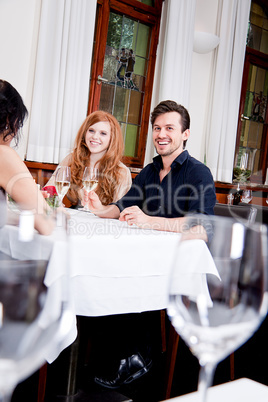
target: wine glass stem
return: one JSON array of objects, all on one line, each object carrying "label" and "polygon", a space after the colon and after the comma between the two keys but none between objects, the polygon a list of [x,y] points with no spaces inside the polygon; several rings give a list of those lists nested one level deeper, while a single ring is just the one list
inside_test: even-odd
[{"label": "wine glass stem", "polygon": [[[84,207],[85,210],[88,211],[89,211],[88,202],[87,202]],[[87,196],[89,194],[88,190],[87,192]]]},{"label": "wine glass stem", "polygon": [[215,365],[214,364],[210,364],[201,365],[201,367],[199,376],[198,387],[198,392],[200,393],[201,397],[200,402],[206,402],[207,391],[208,389],[212,384],[215,369]]},{"label": "wine glass stem", "polygon": [[63,199],[65,197],[59,196],[59,207],[63,206],[62,205]]},{"label": "wine glass stem", "polygon": [[12,392],[12,391],[9,393],[5,393],[0,391],[0,402],[11,402]]}]

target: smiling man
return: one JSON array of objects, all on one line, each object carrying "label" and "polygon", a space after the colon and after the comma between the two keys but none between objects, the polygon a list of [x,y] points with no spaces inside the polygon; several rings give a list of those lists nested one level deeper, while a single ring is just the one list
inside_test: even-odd
[{"label": "smiling man", "polygon": [[[182,106],[173,101],[168,100],[162,102],[156,106],[151,115],[154,145],[158,154],[138,175],[126,195],[117,202],[103,207],[94,191],[89,193],[89,207],[97,216],[109,218],[117,218],[129,224],[144,228],[176,232],[183,232],[187,228],[185,215],[195,213],[213,215],[216,199],[214,181],[209,169],[202,163],[190,156],[185,147],[190,134],[190,119],[188,111]],[[152,365],[152,347],[157,332],[150,329],[155,319],[149,312],[135,314],[123,314],[119,316],[112,316],[111,322],[107,324],[107,318],[103,317],[101,330],[98,332],[105,334],[105,339],[99,344],[101,349],[105,343],[105,359],[102,363],[103,368],[107,366],[108,362],[118,360],[116,371],[107,376],[97,375],[94,379],[97,384],[109,388],[117,388],[138,379],[149,371]],[[207,239],[204,228],[197,226],[198,230],[194,234],[192,228],[190,236]],[[109,328],[109,336],[110,344],[107,340],[107,328]]]},{"label": "smiling man", "polygon": [[182,106],[171,100],[165,100],[156,106],[151,115],[151,122],[153,130],[153,137],[154,145],[158,154],[151,163],[146,166],[135,179],[131,188],[123,198],[116,203],[105,207],[101,204],[96,194],[92,191],[89,196],[89,208],[97,215],[105,218],[118,218],[122,221],[126,221],[130,225],[137,225],[138,227],[175,232],[181,232],[185,221],[184,216],[189,213],[215,214],[213,210],[216,200],[214,181],[210,171],[205,165],[189,155],[185,147],[190,134],[190,117],[188,111]]}]

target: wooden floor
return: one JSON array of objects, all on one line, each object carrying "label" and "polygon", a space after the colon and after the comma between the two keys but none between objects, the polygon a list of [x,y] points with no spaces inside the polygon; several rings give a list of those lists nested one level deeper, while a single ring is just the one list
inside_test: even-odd
[{"label": "wooden floor", "polygon": [[[61,360],[58,365],[50,365],[48,372],[48,380],[46,396],[46,402],[114,402],[132,401],[135,402],[158,402],[163,400],[163,375],[165,363],[165,353],[156,353],[153,366],[149,373],[133,383],[123,387],[116,391],[112,391],[104,389],[93,382],[93,368],[85,365],[79,373],[78,386],[78,392],[73,398],[67,398],[63,395],[66,383],[66,367],[65,358],[68,354],[66,350],[66,353],[60,356]],[[268,353],[268,317],[258,331],[248,342],[235,352],[235,379],[245,377],[262,383],[268,386],[268,373],[267,369]],[[197,360],[191,353],[182,340],[180,340],[172,390],[172,397],[185,394],[196,390],[197,386],[199,367]],[[32,402],[37,402],[38,371],[17,387],[12,398],[12,402],[19,402],[23,401]],[[214,385],[229,381],[230,378],[229,357],[218,365],[215,375],[214,381]]]}]

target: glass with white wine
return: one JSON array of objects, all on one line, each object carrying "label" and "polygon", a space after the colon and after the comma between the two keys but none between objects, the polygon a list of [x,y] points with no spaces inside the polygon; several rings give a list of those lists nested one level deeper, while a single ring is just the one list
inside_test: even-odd
[{"label": "glass with white wine", "polygon": [[[268,265],[267,258],[267,229],[266,225],[253,224],[249,227],[246,222],[242,223],[228,217],[187,217],[188,239],[182,235],[170,277],[168,315],[176,331],[184,340],[194,355],[198,358],[201,368],[199,378],[198,393],[199,401],[205,402],[208,387],[212,384],[215,369],[218,363],[249,339],[258,328],[267,313],[268,305],[267,274]],[[194,262],[192,279],[205,275],[206,286],[189,292],[189,284],[182,289],[182,268],[180,264],[180,255],[191,250],[191,242],[189,238],[191,232],[199,226],[206,229],[208,236],[207,248],[209,258],[212,257],[213,273],[201,274],[200,266],[202,261]]]},{"label": "glass with white wine", "polygon": [[61,206],[64,197],[67,193],[70,187],[71,179],[71,171],[69,166],[59,166],[56,171],[55,184],[56,189],[59,199],[59,206]]},{"label": "glass with white wine", "polygon": [[[84,190],[88,193],[91,191],[96,189],[98,185],[99,172],[97,168],[86,167],[83,175],[82,182]],[[89,212],[91,212],[90,211],[87,204],[80,210],[83,210]]]}]

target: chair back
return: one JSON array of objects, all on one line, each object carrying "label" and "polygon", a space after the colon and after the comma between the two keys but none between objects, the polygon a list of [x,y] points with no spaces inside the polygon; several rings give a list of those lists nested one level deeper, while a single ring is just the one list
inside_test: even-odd
[{"label": "chair back", "polygon": [[[263,206],[259,205],[254,205],[254,207],[256,210],[256,216],[255,220],[256,222],[268,225],[268,207]],[[239,206],[245,206],[248,204],[242,203],[240,203]]]},{"label": "chair back", "polygon": [[218,216],[230,217],[234,219],[243,219],[247,221],[249,223],[254,223],[256,219],[257,211],[257,209],[251,205],[246,204],[240,205],[231,205],[216,203],[215,207],[214,208],[214,213],[217,217]]}]

